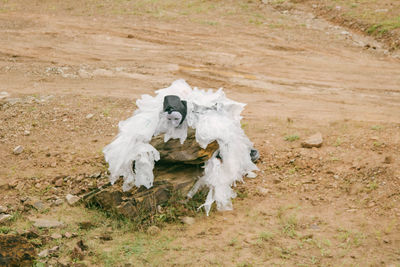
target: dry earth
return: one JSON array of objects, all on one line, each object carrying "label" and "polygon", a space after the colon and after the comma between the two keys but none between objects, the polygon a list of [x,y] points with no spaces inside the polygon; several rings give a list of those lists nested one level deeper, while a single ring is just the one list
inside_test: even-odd
[{"label": "dry earth", "polygon": [[[0,101],[0,206],[6,206],[12,218],[0,226],[2,234],[31,230],[38,231],[39,237],[32,240],[39,251],[59,245],[59,250],[52,255],[37,260],[36,266],[50,265],[101,266],[210,266],[400,266],[400,61],[380,43],[296,9],[282,10],[258,2],[220,1],[10,1],[1,0],[0,7],[0,90],[10,94]],[[162,230],[154,235],[141,231],[134,231],[131,223],[113,218],[82,206],[70,207],[59,200],[69,193],[82,193],[106,182],[106,169],[101,150],[116,135],[118,122],[130,116],[135,108],[134,100],[144,93],[152,94],[156,89],[166,87],[177,78],[184,78],[189,84],[202,88],[223,88],[229,97],[248,104],[244,113],[243,128],[261,153],[259,176],[238,186],[239,197],[234,201],[234,212],[214,212],[207,218],[201,211],[196,215],[194,224],[158,224]],[[31,221],[36,218],[51,218],[64,222],[65,227],[46,230],[36,230]],[[301,148],[300,142],[314,132],[322,132],[324,139],[323,147],[310,149]],[[82,253],[75,245],[81,239],[88,246]],[[25,150],[19,155],[13,154],[13,149],[20,144]],[[88,228],[78,224],[90,220],[93,225]],[[50,238],[55,233],[63,234],[63,238]],[[366,44],[377,49],[366,49]]]}]

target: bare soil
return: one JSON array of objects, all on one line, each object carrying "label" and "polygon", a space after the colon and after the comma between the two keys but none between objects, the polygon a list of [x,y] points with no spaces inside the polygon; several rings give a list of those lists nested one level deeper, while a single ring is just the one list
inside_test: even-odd
[{"label": "bare soil", "polygon": [[[2,1],[0,6],[0,92],[5,91],[10,95],[0,101],[0,206],[7,206],[13,219],[0,225],[1,233],[20,232],[33,228],[31,220],[35,218],[52,218],[64,222],[65,228],[39,231],[42,239],[34,239],[38,251],[60,245],[60,250],[56,254],[39,260],[36,264],[104,266],[210,266],[400,266],[400,61],[382,44],[371,38],[347,30],[299,9],[284,10],[254,1],[162,1]],[[208,217],[200,210],[191,225],[181,223],[159,224],[160,232],[133,231],[130,223],[81,206],[55,205],[56,199],[63,199],[67,193],[80,194],[106,183],[106,167],[101,150],[117,134],[119,121],[128,118],[135,109],[134,101],[144,93],[151,94],[157,89],[165,87],[177,78],[184,78],[189,84],[202,88],[223,88],[229,97],[247,103],[242,126],[261,154],[258,177],[237,186],[238,195],[232,212],[213,211]],[[305,149],[300,142],[316,132],[322,132],[324,143],[321,148]],[[82,239],[89,248],[81,254],[77,253],[76,243]],[[51,239],[51,234],[73,232],[78,236]],[[94,227],[82,229],[80,222],[91,221]],[[12,150],[19,145],[25,148],[21,154],[15,155]],[[34,208],[29,203],[41,201],[45,208]],[[365,49],[365,43],[376,49]]]}]

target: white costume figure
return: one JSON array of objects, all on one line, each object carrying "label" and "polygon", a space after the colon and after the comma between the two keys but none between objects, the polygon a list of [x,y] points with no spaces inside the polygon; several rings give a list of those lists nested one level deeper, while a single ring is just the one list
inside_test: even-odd
[{"label": "white costume figure", "polygon": [[[138,109],[134,112],[133,116],[119,123],[119,133],[112,143],[106,146],[103,151],[107,162],[109,163],[110,179],[112,184],[122,176],[124,180],[123,191],[131,189],[134,185],[138,187],[142,185],[148,188],[152,187],[154,178],[153,171],[155,161],[159,160],[160,156],[157,150],[149,144],[153,136],[165,133],[165,142],[172,138],[177,139],[183,144],[187,136],[188,126],[196,130],[196,140],[203,149],[216,140],[219,145],[219,149],[204,165],[204,174],[196,183],[187,195],[191,198],[202,186],[208,187],[209,191],[206,201],[203,205],[208,216],[213,201],[217,203],[217,210],[232,210],[231,199],[237,196],[231,187],[238,181],[243,181],[242,177],[246,175],[252,178],[256,176],[253,171],[258,170],[257,166],[253,163],[250,155],[258,152],[252,149],[253,145],[247,137],[241,127],[241,113],[245,105],[234,101],[227,98],[221,88],[217,92],[200,90],[196,88],[192,89],[184,80],[176,80],[170,87],[156,91],[156,96],[143,95],[137,102]],[[174,107],[178,105],[185,107],[184,112]],[[132,168],[134,162],[134,171]]]}]

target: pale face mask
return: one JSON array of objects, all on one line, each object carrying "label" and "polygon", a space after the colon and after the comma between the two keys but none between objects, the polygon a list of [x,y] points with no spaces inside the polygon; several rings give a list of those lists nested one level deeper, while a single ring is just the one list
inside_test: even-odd
[{"label": "pale face mask", "polygon": [[178,111],[174,111],[170,113],[171,114],[166,113],[166,117],[169,125],[171,125],[176,128],[177,127],[179,126],[182,119],[182,117],[181,113],[177,112]]}]

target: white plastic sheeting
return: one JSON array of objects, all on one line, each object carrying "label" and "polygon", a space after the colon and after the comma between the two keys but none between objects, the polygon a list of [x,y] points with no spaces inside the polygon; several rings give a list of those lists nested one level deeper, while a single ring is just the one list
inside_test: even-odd
[{"label": "white plastic sheeting", "polygon": [[[149,188],[153,185],[154,178],[153,174],[154,162],[159,160],[160,156],[157,150],[149,144],[152,137],[165,132],[165,142],[172,138],[177,139],[183,144],[187,136],[188,127],[196,129],[196,140],[203,149],[209,144],[216,140],[219,145],[219,158],[216,152],[210,160],[206,162],[204,167],[205,171],[188,194],[191,198],[200,188],[205,187],[210,188],[206,201],[202,206],[208,214],[213,203],[216,202],[217,210],[232,210],[231,199],[237,196],[231,187],[238,181],[243,181],[242,177],[246,175],[252,178],[256,176],[253,171],[259,170],[251,160],[250,152],[253,145],[245,134],[240,125],[241,113],[245,105],[234,101],[227,98],[221,88],[217,91],[193,89],[183,80],[177,80],[169,87],[156,91],[156,96],[143,95],[136,103],[138,108],[130,118],[119,123],[119,133],[115,140],[104,148],[105,159],[109,163],[110,179],[111,183],[115,183],[122,176],[124,180],[123,190],[127,191],[133,187],[143,185]],[[178,127],[174,127],[167,119],[167,114],[163,113],[163,98],[168,95],[176,95],[187,102],[187,116],[184,122]],[[134,162],[134,171],[131,169]]]}]

